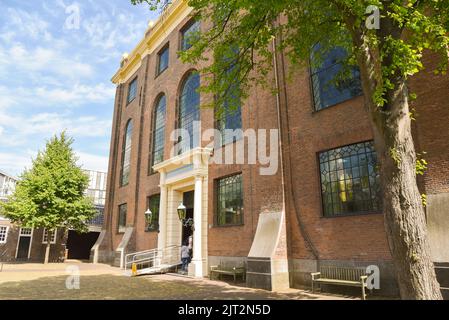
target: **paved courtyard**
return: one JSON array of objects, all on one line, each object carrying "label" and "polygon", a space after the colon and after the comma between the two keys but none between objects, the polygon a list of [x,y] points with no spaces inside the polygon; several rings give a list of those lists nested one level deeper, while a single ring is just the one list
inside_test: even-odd
[{"label": "paved courtyard", "polygon": [[[130,299],[141,300],[146,299],[169,300],[205,300],[222,299],[239,300],[292,299],[296,300],[305,299],[354,299],[354,297],[318,294],[312,294],[307,291],[292,289],[282,292],[275,293],[259,290],[246,288],[240,285],[221,281],[200,280],[172,275],[160,275],[133,277],[126,277],[120,269],[100,264],[96,265],[74,261],[70,261],[63,264],[5,264],[0,275],[0,299],[14,300],[19,299],[42,299],[46,300],[63,299],[109,300],[120,299]],[[70,290],[66,288],[66,281],[70,274],[66,271],[75,269],[79,269],[80,283],[79,289]]]}]

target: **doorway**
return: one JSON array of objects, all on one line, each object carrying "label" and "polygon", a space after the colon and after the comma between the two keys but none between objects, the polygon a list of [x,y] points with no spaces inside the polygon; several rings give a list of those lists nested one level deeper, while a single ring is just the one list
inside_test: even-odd
[{"label": "doorway", "polygon": [[21,228],[20,231],[19,237],[16,254],[16,259],[20,261],[27,260],[29,259],[32,240],[33,230],[28,228]]},{"label": "doorway", "polygon": [[[194,214],[194,191],[189,191],[191,192],[185,192],[183,195],[183,203],[186,208],[186,221],[191,218],[193,222]],[[192,226],[182,226],[182,230],[181,245],[185,243],[189,244],[189,237],[193,236]]]},{"label": "doorway", "polygon": [[100,232],[90,232],[82,234],[77,232],[73,230],[69,230],[68,235],[67,243],[68,255],[68,259],[89,260],[90,258],[91,249],[96,242],[99,236]]}]

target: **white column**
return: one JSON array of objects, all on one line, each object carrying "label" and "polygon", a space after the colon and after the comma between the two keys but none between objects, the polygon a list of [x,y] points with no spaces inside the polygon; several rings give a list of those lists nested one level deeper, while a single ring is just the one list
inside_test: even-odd
[{"label": "white column", "polygon": [[161,249],[167,246],[166,242],[167,236],[166,237],[167,231],[167,187],[165,183],[166,175],[164,171],[160,173],[160,196],[159,219],[159,224],[158,245],[158,249]]},{"label": "white column", "polygon": [[202,191],[203,180],[203,176],[196,176],[195,179],[194,205],[194,224],[193,247],[193,257],[192,261],[194,268],[194,277],[203,277],[202,237],[202,197],[203,189]]}]

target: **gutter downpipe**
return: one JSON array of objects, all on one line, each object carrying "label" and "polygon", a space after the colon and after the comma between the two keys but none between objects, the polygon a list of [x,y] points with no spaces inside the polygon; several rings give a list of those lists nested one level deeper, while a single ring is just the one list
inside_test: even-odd
[{"label": "gutter downpipe", "polygon": [[[279,131],[279,141],[280,157],[282,177],[283,199],[283,211],[286,216],[286,203],[287,187],[285,181],[285,177],[286,173],[284,167],[284,160],[283,151],[284,153],[282,134],[281,127],[282,129],[282,120],[280,108],[281,104],[280,89],[280,84],[278,70],[277,45],[276,41],[278,37],[274,36],[272,41],[273,55],[273,61],[275,77],[276,89],[276,100],[277,116]],[[289,183],[290,193],[294,207],[295,214],[297,219],[301,234],[302,234],[311,251],[317,262],[318,269],[320,262],[319,253],[314,245],[306,228],[299,213],[293,187],[292,180],[290,175]],[[288,153],[288,157],[289,167],[290,173],[292,173],[292,163],[290,153],[290,149]],[[286,128],[289,135],[289,128],[288,123]],[[285,84],[284,82],[284,95],[285,93]],[[276,22],[279,24],[279,17]]]}]

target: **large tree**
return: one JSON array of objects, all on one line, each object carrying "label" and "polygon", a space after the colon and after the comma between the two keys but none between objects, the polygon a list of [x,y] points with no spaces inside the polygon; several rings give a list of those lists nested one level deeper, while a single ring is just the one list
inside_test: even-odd
[{"label": "large tree", "polygon": [[[358,66],[360,73],[365,100],[365,107],[369,115],[380,166],[386,233],[396,271],[401,297],[405,299],[442,299],[430,254],[423,201],[416,182],[417,168],[424,164],[417,159],[411,131],[412,116],[409,104],[414,95],[409,89],[409,79],[423,69],[423,55],[431,54],[442,63],[435,72],[445,73],[448,61],[449,0],[187,0],[199,19],[211,22],[209,30],[197,35],[191,49],[180,54],[186,62],[196,63],[207,58],[208,51],[223,57],[232,45],[238,49],[237,59],[211,59],[202,72],[209,76],[202,90],[216,95],[217,104],[234,87],[232,83],[239,81],[241,90],[236,93],[245,97],[252,85],[265,82],[267,73],[272,67],[273,50],[271,44],[277,38],[278,49],[286,53],[295,69],[310,63],[319,65],[327,51],[336,46],[345,47],[349,56],[348,62]],[[167,3],[162,0],[132,0],[133,4],[147,2],[153,10]],[[316,49],[311,60],[312,48]],[[232,68],[233,63],[240,67]]]},{"label": "large tree", "polygon": [[83,233],[87,230],[86,222],[96,214],[96,210],[91,199],[84,195],[89,183],[89,178],[76,163],[77,158],[71,147],[73,140],[63,132],[59,137],[55,136],[47,142],[45,150],[39,153],[33,161],[31,169],[25,171],[21,176],[14,193],[7,202],[1,204],[2,214],[13,222],[27,228],[45,228],[48,232],[44,264],[48,264],[52,234],[59,228],[70,228]]}]

